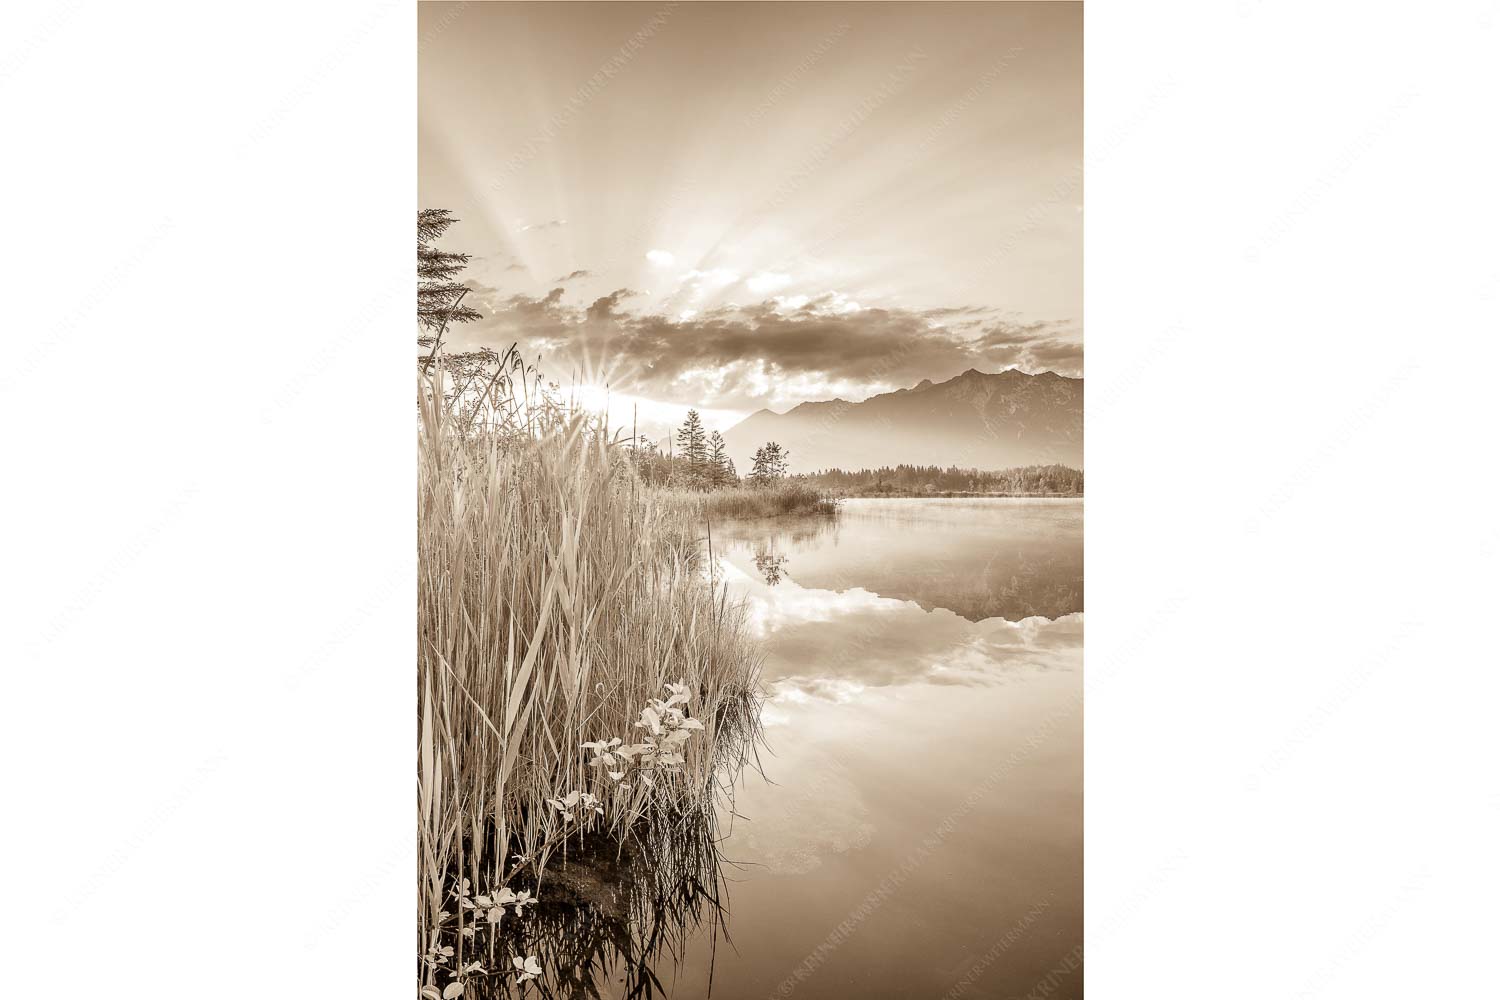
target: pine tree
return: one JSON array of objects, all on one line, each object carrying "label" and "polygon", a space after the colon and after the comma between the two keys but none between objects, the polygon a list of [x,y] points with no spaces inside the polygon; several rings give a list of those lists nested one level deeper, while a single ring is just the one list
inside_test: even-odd
[{"label": "pine tree", "polygon": [[734,479],[731,462],[727,455],[725,442],[718,431],[713,431],[710,437],[709,444],[708,472],[711,485],[715,488],[721,488],[732,484]]},{"label": "pine tree", "polygon": [[755,485],[763,486],[785,477],[787,472],[789,453],[783,450],[779,444],[772,441],[757,450],[754,457],[754,463],[748,479]]},{"label": "pine tree", "polygon": [[690,409],[682,427],[678,430],[677,441],[683,457],[687,463],[690,477],[696,480],[703,480],[707,458],[706,437],[701,420],[696,410]]},{"label": "pine tree", "polygon": [[471,255],[438,250],[433,245],[456,220],[447,209],[423,209],[418,212],[417,285],[417,315],[419,326],[437,333],[419,337],[419,345],[435,347],[448,323],[473,321],[482,317],[479,312],[460,303],[470,288],[453,279],[467,266]]}]

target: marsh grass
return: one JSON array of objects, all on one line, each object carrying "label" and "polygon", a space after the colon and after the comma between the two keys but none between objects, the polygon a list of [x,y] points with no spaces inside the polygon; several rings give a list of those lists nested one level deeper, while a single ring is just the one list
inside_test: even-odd
[{"label": "marsh grass", "polygon": [[[461,994],[462,970],[479,961],[489,975],[512,958],[496,950],[534,916],[471,901],[524,885],[540,900],[528,913],[547,911],[549,872],[578,852],[597,853],[691,830],[713,842],[717,811],[758,740],[757,654],[745,631],[742,609],[706,578],[699,565],[700,509],[643,488],[594,417],[531,401],[487,408],[479,421],[450,390],[440,365],[419,376],[418,505],[418,712],[419,950],[424,988]],[[616,767],[590,766],[595,753],[580,744],[617,738],[636,750]],[[679,724],[653,725],[643,710],[670,697],[667,685],[680,685]],[[586,794],[598,805],[565,810],[547,801]],[[499,909],[497,924],[480,917]]]},{"label": "marsh grass", "polygon": [[663,491],[663,495],[676,505],[691,510],[696,520],[709,522],[795,515],[835,515],[838,509],[837,500],[827,493],[801,480],[792,479],[765,486],[740,486],[700,492],[688,490]]},{"label": "marsh grass", "polygon": [[581,851],[549,866],[545,903],[523,920],[504,920],[492,942],[496,961],[485,963],[491,971],[470,976],[465,996],[481,998],[508,996],[515,985],[510,956],[537,957],[543,995],[648,997],[667,993],[655,966],[680,961],[694,932],[702,930],[728,940],[723,869],[713,828],[700,816],[687,823],[652,827],[619,850],[605,837],[589,839]]}]

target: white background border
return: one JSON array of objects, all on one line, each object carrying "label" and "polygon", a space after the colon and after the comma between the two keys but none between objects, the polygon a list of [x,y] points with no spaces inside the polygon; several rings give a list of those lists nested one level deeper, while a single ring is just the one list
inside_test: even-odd
[{"label": "white background border", "polygon": [[1241,3],[1091,3],[1086,7],[1087,711],[1086,853],[1088,985],[1095,996],[1348,997],[1462,995],[1489,977],[1478,963],[1493,938],[1500,789],[1495,778],[1495,655],[1477,631],[1495,616],[1494,390],[1499,279],[1494,111],[1500,26],[1495,4]]}]

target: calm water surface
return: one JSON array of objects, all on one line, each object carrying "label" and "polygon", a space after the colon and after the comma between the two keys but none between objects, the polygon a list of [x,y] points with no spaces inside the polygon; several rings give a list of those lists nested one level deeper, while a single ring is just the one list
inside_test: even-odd
[{"label": "calm water surface", "polygon": [[725,856],[741,866],[729,869],[729,944],[696,938],[675,970],[658,970],[673,997],[707,996],[727,998],[863,998],[1081,996],[1083,855],[1082,668],[1083,614],[1083,509],[1081,500],[893,500],[849,500],[837,520],[789,519],[714,527],[715,570],[748,605],[753,628],[766,644],[767,783],[751,774],[739,794]]}]

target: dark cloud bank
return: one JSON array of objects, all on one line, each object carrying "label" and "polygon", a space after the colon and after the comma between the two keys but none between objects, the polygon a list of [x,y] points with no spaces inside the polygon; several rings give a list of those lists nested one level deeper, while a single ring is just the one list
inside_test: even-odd
[{"label": "dark cloud bank", "polygon": [[794,309],[771,302],[715,309],[682,320],[628,308],[636,293],[623,287],[582,307],[563,302],[564,288],[554,288],[543,297],[508,296],[484,286],[476,288],[477,307],[488,315],[455,333],[455,346],[503,346],[518,340],[531,356],[539,356],[546,376],[565,383],[576,372],[584,381],[608,382],[618,390],[665,401],[724,408],[758,409],[774,396],[786,399],[787,387],[814,386],[806,398],[828,398],[815,390],[819,384],[840,384],[843,395],[856,398],[887,387],[910,386],[925,378],[941,380],[973,367],[993,372],[1013,365],[1034,373],[1049,370],[1070,376],[1082,376],[1082,348],[1077,332],[1066,324],[1043,322],[1018,323],[986,308],[955,308],[920,311],[868,308],[836,312],[840,300],[830,294]]}]

